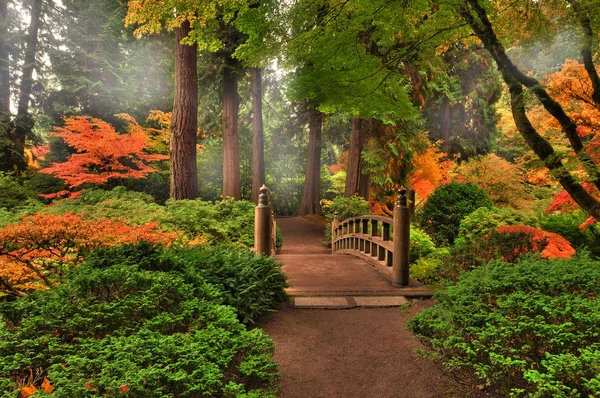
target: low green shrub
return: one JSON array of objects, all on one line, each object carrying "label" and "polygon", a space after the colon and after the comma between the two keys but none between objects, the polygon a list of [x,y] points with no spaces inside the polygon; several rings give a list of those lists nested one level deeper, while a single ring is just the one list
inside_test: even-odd
[{"label": "low green shrub", "polygon": [[121,220],[130,225],[142,225],[152,222],[157,222],[163,218],[165,211],[164,207],[157,205],[151,196],[147,194],[128,190],[123,187],[117,187],[110,191],[95,189],[90,189],[82,191],[80,196],[75,199],[67,199],[56,201],[50,206],[42,210],[44,213],[57,214],[64,214],[68,212],[80,215],[87,219],[116,219]]},{"label": "low green shrub", "polygon": [[[117,187],[110,191],[91,189],[83,191],[78,198],[58,201],[43,210],[44,213],[61,214],[69,212],[81,215],[85,218],[98,219],[108,218],[121,220],[131,225],[142,225],[152,222],[157,222],[166,230],[172,230],[184,231],[189,239],[211,244],[216,243],[227,243],[242,247],[252,247],[254,243],[254,202],[227,200],[213,203],[201,200],[167,200],[165,206],[158,205],[154,201],[153,197],[146,193],[131,191],[123,187]],[[280,232],[277,247],[281,248],[282,238]]]},{"label": "low green shrub", "polygon": [[420,257],[415,262],[410,265],[410,276],[422,283],[427,285],[438,284],[441,280],[440,273],[440,269],[443,263],[441,259],[437,256]]},{"label": "low green shrub", "polygon": [[464,244],[458,244],[450,248],[447,254],[441,257],[441,265],[438,269],[438,275],[440,279],[452,282],[458,281],[460,274],[480,267],[495,259],[501,259],[512,264],[522,257],[533,252],[541,252],[545,247],[546,241],[536,241],[533,235],[523,232],[500,233],[493,231],[485,236]]},{"label": "low green shrub", "polygon": [[333,220],[335,212],[338,212],[338,221],[343,221],[349,218],[369,214],[369,203],[363,198],[357,195],[355,195],[349,198],[343,197],[337,197],[330,202],[325,203],[322,208],[325,216],[328,222],[325,230],[325,234],[323,244],[328,247],[331,247],[331,241],[332,237],[331,232],[331,224]]},{"label": "low green shrub", "polygon": [[525,225],[534,227],[538,226],[537,218],[529,212],[515,210],[510,208],[502,208],[494,207],[490,208],[482,207],[477,209],[463,219],[460,223],[458,235],[455,242],[457,244],[469,243],[485,236],[500,226],[509,225]]},{"label": "low green shrub", "polygon": [[33,197],[33,192],[20,184],[16,178],[6,175],[0,172],[0,208],[8,210],[21,207],[27,200]]},{"label": "low green shrub", "polygon": [[435,356],[450,369],[465,372],[482,380],[501,396],[514,396],[547,397],[554,396],[587,397],[600,396],[600,340],[597,335],[600,322],[600,264],[583,255],[572,259],[550,260],[529,257],[513,265],[497,260],[470,272],[462,274],[458,284],[435,294],[439,304],[426,310],[409,320],[408,326],[422,342],[433,350]]},{"label": "low green shrub", "polygon": [[410,228],[410,261],[411,263],[434,252],[436,248],[430,236],[421,230],[412,226]]},{"label": "low green shrub", "polygon": [[273,397],[274,383],[277,377],[277,365],[272,359],[274,348],[272,341],[259,329],[248,331],[237,319],[233,308],[221,304],[219,291],[199,278],[192,283],[176,273],[147,270],[131,264],[116,264],[102,269],[86,265],[73,272],[62,284],[48,291],[40,292],[0,305],[0,387],[4,397],[15,397],[21,388],[39,388],[45,378],[53,388],[52,396],[61,397],[131,396],[144,397],[186,396],[191,397],[217,396],[230,397],[236,396]]},{"label": "low green shrub", "polygon": [[474,184],[467,183],[451,182],[437,188],[428,198],[423,208],[420,221],[424,231],[428,233],[436,244],[441,245],[449,245],[453,243],[459,232],[459,226],[462,219],[480,207],[492,208],[493,203],[486,193]]},{"label": "low green shrub", "polygon": [[137,245],[128,245],[112,248],[99,249],[92,253],[88,259],[88,265],[97,268],[106,268],[116,264],[126,264],[137,265],[142,270],[173,272],[177,273],[188,283],[196,284],[203,279],[220,290],[224,303],[235,308],[241,321],[245,323],[254,321],[259,315],[269,311],[274,311],[280,303],[287,301],[287,295],[284,290],[287,285],[285,276],[281,270],[281,265],[271,258],[260,257],[245,249],[236,249],[229,246],[219,245],[211,247],[201,246],[190,248],[165,249],[143,242]]}]

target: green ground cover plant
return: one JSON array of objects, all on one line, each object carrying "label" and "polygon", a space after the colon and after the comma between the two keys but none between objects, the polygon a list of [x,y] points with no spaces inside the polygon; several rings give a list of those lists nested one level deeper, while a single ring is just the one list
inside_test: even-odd
[{"label": "green ground cover plant", "polygon": [[532,255],[512,265],[497,259],[486,265],[462,274],[459,283],[435,294],[439,304],[426,310],[409,321],[408,326],[422,342],[433,350],[432,355],[458,374],[474,376],[484,381],[489,388],[502,396],[548,397],[553,396],[590,397],[600,395],[600,341],[598,330],[600,319],[600,264],[585,254],[569,259],[545,260]]},{"label": "green ground cover plant", "polygon": [[[248,330],[237,320],[235,308],[222,304],[220,291],[198,275],[193,279],[177,273],[152,270],[133,264],[122,256],[105,267],[97,267],[99,261],[84,264],[71,274],[57,287],[0,305],[0,389],[3,397],[14,397],[24,389],[52,389],[52,396],[61,397],[128,396],[145,397],[201,397],[210,396],[233,397],[274,397],[274,383],[278,376],[277,365],[272,359],[273,343],[260,329]],[[144,257],[147,266],[153,259]]]}]

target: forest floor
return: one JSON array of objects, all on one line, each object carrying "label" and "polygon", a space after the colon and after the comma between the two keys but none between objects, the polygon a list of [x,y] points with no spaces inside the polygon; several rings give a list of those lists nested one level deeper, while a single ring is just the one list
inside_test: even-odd
[{"label": "forest floor", "polygon": [[[280,364],[281,379],[279,396],[283,398],[354,397],[401,397],[405,398],[436,397],[468,397],[477,395],[445,373],[442,366],[428,359],[420,357],[414,350],[425,349],[410,333],[405,325],[407,319],[433,304],[433,300],[417,300],[404,307],[382,308],[359,308],[335,310],[321,309],[296,309],[289,305],[283,305],[278,312],[266,315],[257,322],[257,326],[262,328],[275,340],[275,359]],[[324,226],[311,220],[296,218],[277,219],[284,241],[281,254],[330,253],[321,244]],[[372,267],[366,263],[364,267]]]}]

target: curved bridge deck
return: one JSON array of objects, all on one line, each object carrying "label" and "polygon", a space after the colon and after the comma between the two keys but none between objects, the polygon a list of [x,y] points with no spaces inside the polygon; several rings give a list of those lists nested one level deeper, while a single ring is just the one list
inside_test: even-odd
[{"label": "curved bridge deck", "polygon": [[291,296],[330,297],[329,301],[321,299],[322,306],[328,307],[327,302],[331,303],[331,307],[353,307],[367,301],[362,297],[373,297],[372,303],[381,303],[381,306],[393,302],[381,296],[404,297],[431,297],[434,292],[415,282],[407,287],[394,287],[389,279],[375,267],[366,261],[355,256],[342,254],[331,254],[331,250],[322,245],[325,227],[302,217],[284,217],[276,219],[283,236],[283,248],[276,258],[283,263],[283,271],[287,275],[290,286],[287,290]]}]

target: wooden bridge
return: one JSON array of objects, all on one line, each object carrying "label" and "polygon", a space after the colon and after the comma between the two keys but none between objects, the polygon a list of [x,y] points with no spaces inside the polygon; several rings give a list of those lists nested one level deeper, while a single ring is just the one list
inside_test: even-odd
[{"label": "wooden bridge", "polygon": [[[398,236],[402,228],[399,217],[392,218],[372,216],[362,216],[334,222],[332,228],[332,248],[328,249],[322,243],[326,226],[301,217],[282,217],[275,219],[283,237],[283,247],[276,257],[282,264],[290,286],[287,290],[298,307],[352,307],[370,303],[379,306],[401,302],[398,298],[432,297],[433,292],[408,276],[408,247],[403,247]],[[264,236],[274,231],[272,221],[258,220],[261,204],[259,200],[256,228],[257,240],[261,235],[263,244],[257,244],[257,252],[272,253],[271,236]],[[406,263],[405,282],[398,272],[402,261]],[[267,208],[266,193],[263,199],[262,206]],[[394,279],[394,265],[396,265],[396,276]],[[400,253],[394,260],[394,253]],[[268,215],[265,208],[262,214]],[[402,283],[406,286],[395,286]],[[406,223],[404,230],[408,229]]]}]

